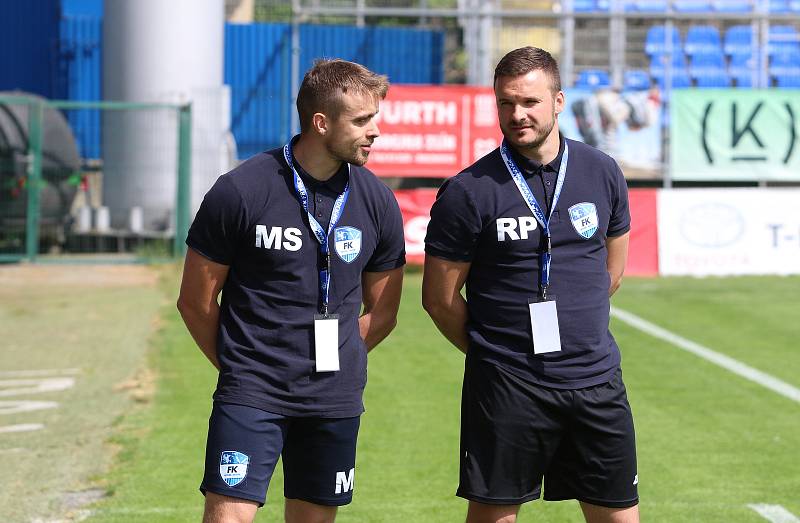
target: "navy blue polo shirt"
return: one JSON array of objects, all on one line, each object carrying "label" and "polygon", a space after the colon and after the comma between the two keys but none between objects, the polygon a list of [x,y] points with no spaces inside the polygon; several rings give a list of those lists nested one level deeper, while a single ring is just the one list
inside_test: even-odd
[{"label": "navy blue polo shirt", "polygon": [[[496,149],[442,185],[432,209],[425,242],[426,254],[453,261],[472,262],[466,282],[468,313],[467,330],[470,356],[493,363],[521,377],[545,386],[566,389],[587,387],[607,382],[620,364],[619,350],[609,330],[609,309],[606,237],[623,235],[630,227],[627,187],[622,172],[612,158],[596,149],[576,141],[568,140],[569,152],[565,182],[551,219],[552,255],[548,295],[556,298],[562,349],[558,352],[534,355],[528,304],[539,295],[540,255],[544,246],[542,229],[531,213]],[[536,199],[549,215],[565,142],[562,136],[560,150],[555,160],[543,166],[512,153]],[[582,218],[587,213],[597,213],[597,230],[586,229]]]},{"label": "navy blue polo shirt", "polygon": [[[292,174],[283,157],[282,148],[255,155],[230,172],[220,177],[205,197],[188,234],[187,245],[210,260],[230,267],[222,293],[217,350],[221,368],[214,400],[246,405],[289,416],[351,417],[363,413],[362,393],[366,383],[367,352],[357,324],[362,304],[361,273],[380,272],[401,267],[405,262],[402,216],[392,191],[367,169],[352,165],[349,173],[350,193],[336,229],[346,227],[360,245],[356,256],[334,242],[335,232],[329,236],[332,263],[329,313],[339,314],[339,372],[315,372],[313,321],[320,304],[319,270],[320,264],[319,246],[295,191]],[[309,194],[309,210],[327,232],[332,206],[348,180],[347,165],[326,182],[318,182],[299,169]]]}]

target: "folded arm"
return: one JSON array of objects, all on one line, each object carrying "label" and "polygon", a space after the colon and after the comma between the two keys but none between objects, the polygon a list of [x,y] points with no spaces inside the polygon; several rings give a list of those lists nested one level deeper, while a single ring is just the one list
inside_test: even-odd
[{"label": "folded arm", "polygon": [[203,353],[218,370],[219,366],[217,356],[217,338],[219,326],[219,316],[220,308],[217,300],[228,275],[229,267],[212,261],[206,258],[190,248],[186,255],[180,293],[177,303],[177,307],[189,332]]},{"label": "folded arm", "polygon": [[366,345],[368,351],[380,343],[393,329],[396,325],[403,280],[403,267],[381,272],[363,272],[362,277],[362,298],[364,307],[363,312],[359,319],[359,326],[360,334]]},{"label": "folded arm", "polygon": [[422,302],[424,308],[442,334],[460,350],[466,354],[468,347],[468,340],[466,332],[466,325],[468,317],[467,304],[460,292],[463,287],[470,269],[471,263],[450,261],[430,255],[426,255],[425,260],[422,293]]}]

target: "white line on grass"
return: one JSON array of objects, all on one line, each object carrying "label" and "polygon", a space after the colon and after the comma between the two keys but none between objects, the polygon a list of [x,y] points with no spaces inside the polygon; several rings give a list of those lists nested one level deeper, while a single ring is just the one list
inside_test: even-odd
[{"label": "white line on grass", "polygon": [[747,506],[772,523],[800,523],[800,519],[799,519],[781,505],[759,504],[748,504]]},{"label": "white line on grass", "polygon": [[775,377],[751,367],[739,361],[689,340],[660,327],[622,309],[611,307],[611,314],[625,323],[654,337],[659,338],[715,364],[727,370],[767,388],[800,404],[800,389],[793,386]]},{"label": "white line on grass", "polygon": [[42,424],[35,423],[33,424],[20,424],[14,425],[0,426],[0,433],[23,432],[33,431],[37,430],[41,430],[45,426]]},{"label": "white line on grass", "polygon": [[66,369],[36,370],[0,371],[0,377],[32,377],[47,376],[70,375],[76,375],[80,373],[80,369],[76,368],[68,368]]}]

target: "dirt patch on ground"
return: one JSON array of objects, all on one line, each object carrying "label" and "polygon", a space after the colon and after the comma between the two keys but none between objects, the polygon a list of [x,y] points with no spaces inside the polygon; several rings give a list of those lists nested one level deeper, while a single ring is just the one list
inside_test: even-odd
[{"label": "dirt patch on ground", "polygon": [[0,287],[12,286],[17,287],[34,285],[92,287],[111,287],[152,286],[156,284],[158,277],[157,269],[144,265],[49,265],[20,264],[16,265],[0,265]]}]

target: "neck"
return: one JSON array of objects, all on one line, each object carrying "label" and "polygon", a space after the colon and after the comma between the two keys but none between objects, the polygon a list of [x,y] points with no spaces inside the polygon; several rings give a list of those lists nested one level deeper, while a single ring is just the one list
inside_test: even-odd
[{"label": "neck", "polygon": [[292,146],[292,151],[295,161],[313,178],[320,181],[326,181],[335,175],[341,166],[342,162],[330,156],[322,143],[308,136],[302,134]]},{"label": "neck", "polygon": [[542,144],[535,148],[515,148],[519,153],[525,157],[545,165],[553,161],[558,155],[560,148],[560,137],[558,127],[556,125]]}]

